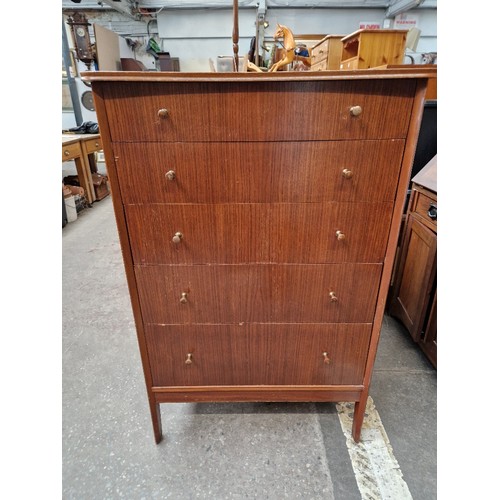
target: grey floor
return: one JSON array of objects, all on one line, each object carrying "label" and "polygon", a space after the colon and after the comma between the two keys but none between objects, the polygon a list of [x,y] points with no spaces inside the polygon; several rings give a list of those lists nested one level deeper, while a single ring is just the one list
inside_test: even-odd
[{"label": "grey floor", "polygon": [[[154,443],[141,365],[111,201],[109,197],[80,212],[77,220],[62,228],[63,282],[63,354],[62,475],[64,499],[221,499],[362,499],[334,404],[265,403],[261,404],[173,404],[161,405],[164,439],[158,446]],[[396,320],[385,317],[371,388],[371,394],[412,497],[416,500],[431,500],[437,497],[436,434],[436,372]]]}]

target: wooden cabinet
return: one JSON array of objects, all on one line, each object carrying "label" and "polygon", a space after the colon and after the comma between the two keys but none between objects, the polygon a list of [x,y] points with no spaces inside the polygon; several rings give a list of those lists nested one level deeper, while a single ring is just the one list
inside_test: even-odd
[{"label": "wooden cabinet", "polygon": [[375,71],[309,76],[303,72],[274,74],[86,73],[84,79],[91,81],[112,190],[114,206],[138,336],[156,440],[162,439],[159,403],[221,401],[355,401],[353,436],[359,439],[390,278],[423,105],[429,71]]},{"label": "wooden cabinet", "polygon": [[389,313],[401,320],[409,332],[414,341],[418,343],[433,365],[437,368],[437,327],[436,323],[437,307],[437,191],[436,183],[437,167],[437,155],[413,178],[412,188],[406,220],[402,235],[402,241],[399,262],[395,271],[394,283],[390,292]]},{"label": "wooden cabinet", "polygon": [[328,35],[311,48],[311,71],[316,71],[337,70],[340,68],[340,64],[342,53],[342,39],[345,35]]},{"label": "wooden cabinet", "polygon": [[341,39],[343,45],[340,64],[340,70],[351,70],[383,67],[389,65],[403,65],[405,52],[407,32],[406,30],[393,30],[387,29],[379,30],[361,29]]}]

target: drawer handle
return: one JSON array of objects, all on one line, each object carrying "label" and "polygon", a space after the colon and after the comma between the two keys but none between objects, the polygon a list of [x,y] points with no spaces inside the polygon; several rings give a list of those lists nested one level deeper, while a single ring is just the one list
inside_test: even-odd
[{"label": "drawer handle", "polygon": [[95,147],[99,147],[100,145],[97,141],[95,144]]},{"label": "drawer handle", "polygon": [[187,299],[188,293],[186,292],[182,292],[181,294],[180,303],[185,304],[188,302],[188,297]]},{"label": "drawer handle", "polygon": [[168,117],[169,113],[168,109],[164,108],[158,110],[158,117],[163,119]]},{"label": "drawer handle", "polygon": [[175,180],[176,176],[176,174],[174,170],[169,170],[165,175],[168,180],[171,181]]},{"label": "drawer handle", "polygon": [[328,352],[324,352],[322,353],[323,357],[323,360],[325,364],[330,364],[330,358],[328,356]]},{"label": "drawer handle", "polygon": [[347,168],[342,170],[342,176],[347,179],[351,179],[353,175],[353,172]]},{"label": "drawer handle", "polygon": [[428,212],[427,212],[429,217],[433,220],[437,220],[437,205],[436,205],[432,203],[429,206]]},{"label": "drawer handle", "polygon": [[192,353],[187,353],[186,360],[185,359],[185,364],[188,365],[192,364],[193,360],[192,362]]},{"label": "drawer handle", "polygon": [[338,298],[335,293],[335,291],[334,293],[333,291],[329,293],[331,303],[332,302],[338,302]]},{"label": "drawer handle", "polygon": [[71,153],[67,150],[65,150],[64,153],[65,156],[69,156],[70,154]]},{"label": "drawer handle", "polygon": [[172,242],[176,244],[179,244],[181,241],[183,237],[183,234],[179,232],[176,232],[172,239]]},{"label": "drawer handle", "polygon": [[350,112],[351,116],[357,116],[361,115],[362,111],[362,107],[357,105],[358,106],[353,106],[350,108]]},{"label": "drawer handle", "polygon": [[337,229],[336,234],[337,240],[340,241],[344,240],[346,237],[344,233],[342,231],[338,230]]}]

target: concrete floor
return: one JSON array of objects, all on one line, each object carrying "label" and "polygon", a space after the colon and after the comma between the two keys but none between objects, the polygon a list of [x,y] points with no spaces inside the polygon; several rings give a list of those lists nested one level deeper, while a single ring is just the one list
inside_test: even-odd
[{"label": "concrete floor", "polygon": [[[346,500],[372,498],[360,493],[335,403],[173,404],[161,405],[164,439],[158,446],[154,441],[134,325],[113,212],[111,198],[107,197],[79,214],[78,219],[62,229],[63,264],[63,457],[63,499],[70,499],[212,499],[329,499]],[[436,447],[436,372],[399,323],[392,318],[385,317],[370,393],[412,498],[416,500],[431,500],[437,498]],[[395,498],[378,494],[375,498]]]}]

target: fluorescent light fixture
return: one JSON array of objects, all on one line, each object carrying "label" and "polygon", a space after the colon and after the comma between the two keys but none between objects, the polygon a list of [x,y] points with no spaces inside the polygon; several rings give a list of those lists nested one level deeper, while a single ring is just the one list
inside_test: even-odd
[{"label": "fluorescent light fixture", "polygon": [[390,5],[386,11],[386,17],[394,17],[397,15],[417,7],[424,1],[422,0],[396,0]]}]

